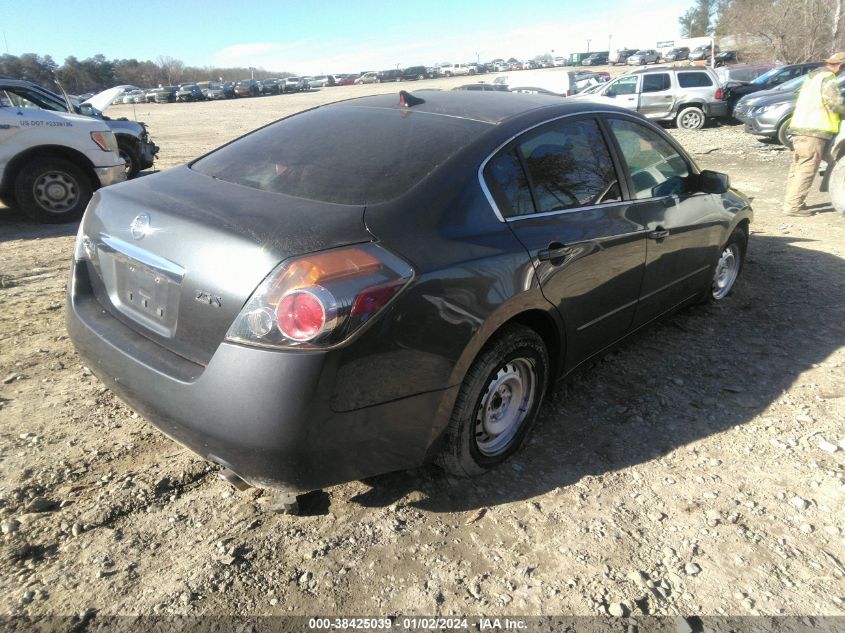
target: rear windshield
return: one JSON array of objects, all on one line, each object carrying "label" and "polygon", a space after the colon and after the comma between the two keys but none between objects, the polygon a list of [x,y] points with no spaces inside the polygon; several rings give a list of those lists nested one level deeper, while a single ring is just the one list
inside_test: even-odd
[{"label": "rear windshield", "polygon": [[267,126],[196,161],[192,166],[195,171],[225,181],[262,190],[314,200],[351,205],[365,205],[388,201],[404,193],[489,127],[484,123],[406,110],[349,106],[334,106],[307,111]]}]

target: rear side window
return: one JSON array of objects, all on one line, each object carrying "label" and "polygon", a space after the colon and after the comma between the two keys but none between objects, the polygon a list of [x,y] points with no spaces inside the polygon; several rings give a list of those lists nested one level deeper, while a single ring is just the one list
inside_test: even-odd
[{"label": "rear side window", "polygon": [[700,72],[680,72],[677,74],[679,87],[684,88],[707,87],[714,85],[710,77],[707,73],[698,71]]},{"label": "rear side window", "polygon": [[535,210],[528,181],[515,149],[499,154],[490,161],[485,169],[485,179],[500,211],[505,217],[509,217],[532,214]]},{"label": "rear side window", "polygon": [[635,197],[641,199],[686,193],[688,189],[689,168],[686,161],[667,140],[663,138],[656,132],[642,125],[626,120],[612,118],[607,120],[624,156],[634,189]]},{"label": "rear side window", "polygon": [[407,191],[489,127],[479,122],[405,110],[343,105],[323,107],[301,113],[279,121],[244,137],[196,161],[191,167],[195,171],[225,181],[257,189],[313,200],[350,205],[374,204],[394,199]]},{"label": "rear side window", "polygon": [[657,74],[643,74],[642,93],[657,92],[668,90],[671,86],[669,74],[667,73],[661,73]]},{"label": "rear side window", "polygon": [[518,148],[524,160],[532,186],[538,212],[549,212],[621,200],[620,190],[612,160],[596,121],[592,119],[583,119],[558,124],[521,143]]}]

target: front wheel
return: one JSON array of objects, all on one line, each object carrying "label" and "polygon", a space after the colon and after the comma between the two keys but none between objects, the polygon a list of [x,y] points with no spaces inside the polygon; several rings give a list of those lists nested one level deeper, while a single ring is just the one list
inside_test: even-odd
[{"label": "front wheel", "polygon": [[791,121],[791,117],[782,122],[778,128],[777,133],[777,139],[779,143],[786,147],[790,149],[792,148],[791,135],[788,128]]},{"label": "front wheel", "polygon": [[119,139],[118,142],[120,158],[124,160],[125,166],[125,171],[127,180],[135,177],[140,172],[140,158],[136,149],[130,141]]},{"label": "front wheel", "polygon": [[721,252],[714,273],[708,295],[708,300],[714,302],[722,301],[731,293],[742,269],[747,248],[748,237],[743,229],[738,227],[731,235]]},{"label": "front wheel", "polygon": [[470,476],[482,474],[505,460],[519,448],[537,417],[548,383],[549,365],[548,352],[543,340],[534,330],[514,323],[506,327],[487,344],[469,369],[460,389],[447,431],[446,443],[438,458],[439,464],[450,473],[460,476]]},{"label": "front wheel", "polygon": [[697,107],[690,106],[681,109],[676,118],[676,123],[678,128],[691,130],[696,129],[700,129],[704,126],[706,119],[703,111]]},{"label": "front wheel", "polygon": [[70,222],[81,217],[93,193],[92,183],[83,170],[72,162],[59,158],[45,158],[33,159],[20,170],[15,181],[15,197],[25,215],[34,221],[50,223]]},{"label": "front wheel", "polygon": [[832,206],[840,213],[845,214],[845,161],[840,160],[832,167],[829,182],[829,190]]}]

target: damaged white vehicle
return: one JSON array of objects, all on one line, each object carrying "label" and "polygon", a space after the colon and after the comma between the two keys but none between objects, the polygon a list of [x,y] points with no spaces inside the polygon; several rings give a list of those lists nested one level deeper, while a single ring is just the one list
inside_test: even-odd
[{"label": "damaged white vehicle", "polygon": [[68,98],[28,81],[0,78],[0,90],[12,95],[42,109],[60,112],[69,112],[102,120],[114,134],[117,140],[119,153],[125,164],[126,179],[133,178],[142,170],[152,167],[159,148],[151,139],[144,123],[123,118],[115,119],[107,117],[103,113],[116,99],[128,91],[137,90],[135,86],[123,85],[108,89],[80,103],[72,98]]}]

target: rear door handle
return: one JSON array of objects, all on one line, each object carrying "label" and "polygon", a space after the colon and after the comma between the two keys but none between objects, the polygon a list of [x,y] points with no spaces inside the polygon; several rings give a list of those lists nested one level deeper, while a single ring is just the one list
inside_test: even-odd
[{"label": "rear door handle", "polygon": [[660,228],[655,230],[648,233],[648,237],[651,239],[658,240],[666,238],[670,235],[670,231]]},{"label": "rear door handle", "polygon": [[567,246],[557,243],[559,244],[550,244],[548,248],[538,251],[537,256],[540,261],[547,261],[565,258],[571,252],[571,248]]}]

